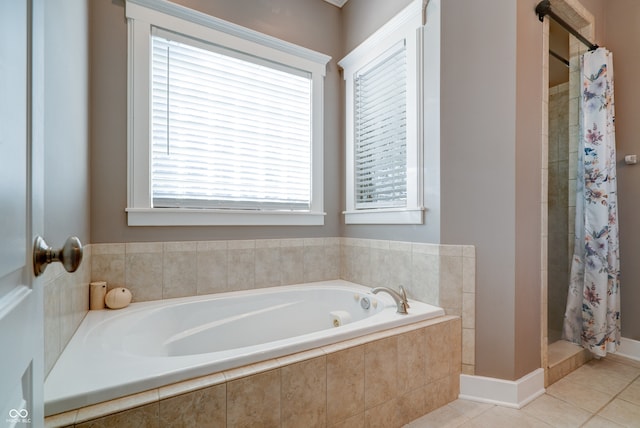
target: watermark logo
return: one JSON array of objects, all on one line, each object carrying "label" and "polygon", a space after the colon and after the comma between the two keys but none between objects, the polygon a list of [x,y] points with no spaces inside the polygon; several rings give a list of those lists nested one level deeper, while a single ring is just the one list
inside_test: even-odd
[{"label": "watermark logo", "polygon": [[16,409],[14,408],[9,410],[8,414],[8,418],[6,420],[7,423],[31,423],[31,419],[29,417],[29,413],[27,409]]}]

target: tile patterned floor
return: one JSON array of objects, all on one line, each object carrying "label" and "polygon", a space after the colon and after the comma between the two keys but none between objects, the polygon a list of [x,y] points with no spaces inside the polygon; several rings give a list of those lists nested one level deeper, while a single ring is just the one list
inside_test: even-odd
[{"label": "tile patterned floor", "polygon": [[595,428],[640,427],[640,362],[621,358],[615,356],[589,362],[549,387],[545,394],[519,410],[459,399],[408,424],[404,428],[507,428],[544,427],[569,428],[576,427]]}]

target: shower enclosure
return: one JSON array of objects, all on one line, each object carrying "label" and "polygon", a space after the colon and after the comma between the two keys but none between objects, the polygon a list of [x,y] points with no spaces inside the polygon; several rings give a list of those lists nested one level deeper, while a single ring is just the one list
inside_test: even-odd
[{"label": "shower enclosure", "polygon": [[553,0],[553,11],[549,1],[541,1],[535,10],[541,21],[549,23],[548,38],[549,57],[548,62],[549,91],[548,102],[548,147],[546,168],[546,208],[544,216],[546,221],[545,235],[547,242],[544,264],[546,268],[545,305],[546,318],[544,322],[543,357],[547,386],[590,359],[590,354],[578,346],[561,340],[569,287],[571,264],[574,248],[576,205],[576,181],[578,161],[581,80],[580,75],[580,56],[588,50],[598,48],[587,40],[593,37],[593,16],[576,0]]}]

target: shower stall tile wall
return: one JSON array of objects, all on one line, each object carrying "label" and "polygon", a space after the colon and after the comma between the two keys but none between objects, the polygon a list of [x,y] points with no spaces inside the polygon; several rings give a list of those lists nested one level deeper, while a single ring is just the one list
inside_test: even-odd
[{"label": "shower stall tile wall", "polygon": [[[208,294],[324,280],[342,279],[368,286],[389,286],[393,288],[403,285],[411,298],[444,308],[448,315],[462,316],[463,369],[464,374],[474,374],[475,324],[475,250],[474,246],[432,244],[332,237],[330,238],[284,239],[96,244],[88,245],[82,268],[83,275],[61,274],[63,278],[81,285],[77,288],[87,293],[89,281],[106,281],[109,288],[126,287],[132,291],[134,301],[145,301],[184,296]],[[49,330],[45,336],[47,374],[57,359],[88,309],[88,294],[75,303],[73,309],[77,314],[75,322],[62,313],[55,302],[64,297],[65,302],[69,302],[67,295],[72,286],[58,279],[58,286],[48,285],[48,293],[45,324]]]}]

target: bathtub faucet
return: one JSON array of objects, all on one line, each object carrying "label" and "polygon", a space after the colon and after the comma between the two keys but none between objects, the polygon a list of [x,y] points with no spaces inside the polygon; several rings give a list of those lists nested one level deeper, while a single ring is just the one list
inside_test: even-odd
[{"label": "bathtub faucet", "polygon": [[385,287],[377,287],[372,289],[371,292],[376,295],[379,292],[385,292],[391,296],[395,300],[397,307],[397,313],[402,314],[408,314],[407,309],[409,305],[404,287],[401,284],[400,289],[400,294],[392,289]]}]

